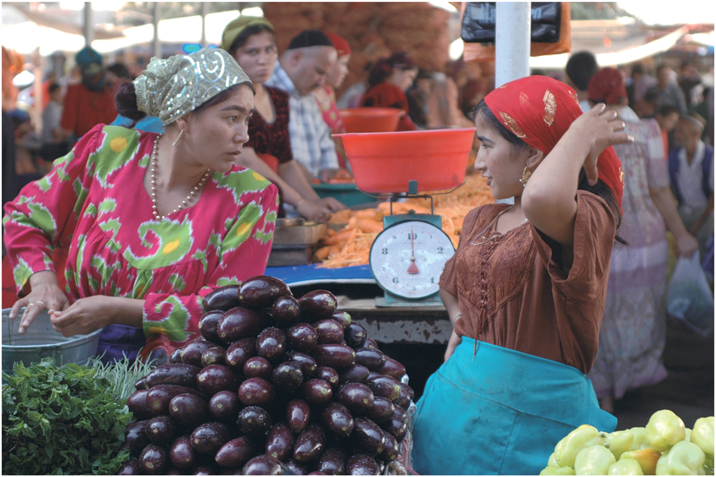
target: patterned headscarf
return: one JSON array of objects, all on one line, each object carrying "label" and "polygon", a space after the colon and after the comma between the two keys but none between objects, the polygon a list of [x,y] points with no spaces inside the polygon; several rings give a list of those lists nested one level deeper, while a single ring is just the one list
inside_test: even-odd
[{"label": "patterned headscarf", "polygon": [[588,86],[588,99],[594,103],[603,102],[609,105],[614,105],[619,104],[620,100],[627,97],[627,93],[625,87],[622,73],[616,69],[607,67],[594,74],[590,80]]},{"label": "patterned headscarf", "polygon": [[267,28],[273,32],[275,32],[273,25],[266,18],[260,17],[241,15],[236,19],[227,24],[222,34],[222,39],[220,47],[228,52],[236,39],[246,28],[256,25],[261,25]]},{"label": "patterned headscarf", "polygon": [[138,109],[152,116],[158,117],[167,126],[221,92],[237,84],[244,83],[251,84],[251,81],[235,60],[225,50],[205,48],[187,55],[175,55],[165,60],[152,58],[147,68],[134,82]]},{"label": "patterned headscarf", "polygon": [[[564,83],[545,76],[530,76],[504,84],[487,95],[483,100],[500,122],[526,143],[547,154],[551,151],[567,130],[573,121],[582,113],[576,93]],[[613,191],[620,210],[622,206],[623,184],[623,174],[620,161],[611,146],[600,154],[597,164],[599,178]]]}]

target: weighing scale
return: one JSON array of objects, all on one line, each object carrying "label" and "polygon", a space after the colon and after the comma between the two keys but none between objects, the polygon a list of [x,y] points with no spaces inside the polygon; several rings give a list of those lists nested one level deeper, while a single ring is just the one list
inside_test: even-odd
[{"label": "weighing scale", "polygon": [[[445,264],[454,254],[455,250],[449,237],[441,228],[441,217],[435,214],[432,195],[417,195],[418,185],[416,180],[410,180],[407,196],[394,194],[389,197],[391,214],[383,218],[384,230],[377,236],[372,245],[369,256],[371,271],[377,283],[384,291],[384,297],[376,297],[376,307],[387,307],[443,306],[439,296],[439,279]],[[399,215],[392,215],[392,203],[401,198],[429,198],[431,202],[431,214],[419,214],[412,212]]]}]

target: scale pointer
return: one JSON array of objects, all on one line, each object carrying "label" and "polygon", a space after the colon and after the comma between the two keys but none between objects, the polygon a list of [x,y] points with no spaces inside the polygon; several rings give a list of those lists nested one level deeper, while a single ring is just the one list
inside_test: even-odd
[{"label": "scale pointer", "polygon": [[411,240],[411,262],[407,270],[408,274],[419,274],[419,270],[415,262],[416,259],[414,251],[414,235],[412,227],[411,229],[411,234],[410,232]]}]

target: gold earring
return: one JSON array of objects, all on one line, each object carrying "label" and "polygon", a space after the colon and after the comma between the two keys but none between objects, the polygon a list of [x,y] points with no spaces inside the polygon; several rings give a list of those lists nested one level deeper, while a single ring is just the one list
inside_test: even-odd
[{"label": "gold earring", "polygon": [[173,143],[173,144],[171,145],[176,146],[182,136],[182,135],[184,131],[185,130],[181,129],[179,134],[178,135],[176,139]]},{"label": "gold earring", "polygon": [[526,185],[530,178],[532,174],[532,171],[528,170],[528,169],[527,165],[523,171],[522,176],[522,178],[518,181],[523,184],[523,188],[527,186]]}]

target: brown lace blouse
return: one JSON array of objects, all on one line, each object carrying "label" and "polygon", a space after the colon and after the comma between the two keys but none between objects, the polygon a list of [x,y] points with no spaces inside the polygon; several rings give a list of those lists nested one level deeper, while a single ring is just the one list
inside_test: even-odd
[{"label": "brown lace blouse", "polygon": [[[586,373],[591,369],[598,347],[599,330],[604,311],[611,253],[615,234],[615,219],[605,202],[596,195],[580,190],[577,196],[577,209],[572,264],[566,273],[561,265],[562,246],[539,232],[531,224],[523,224],[502,235],[495,232],[495,217],[510,205],[492,204],[471,211],[465,218],[459,246],[454,256],[446,263],[439,285],[458,299],[461,315],[454,326],[459,335],[570,365]],[[490,237],[494,233],[494,238],[486,241],[481,236]]]}]

